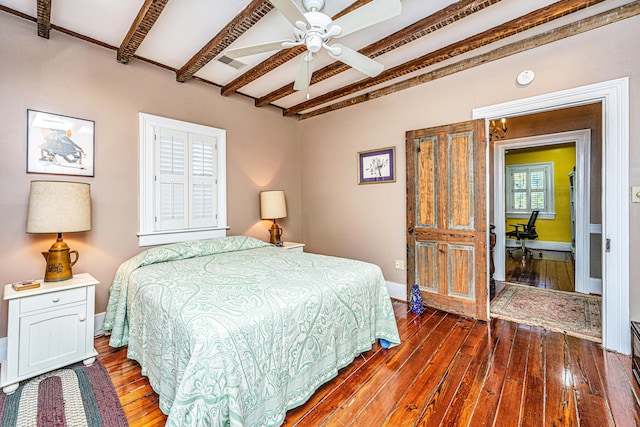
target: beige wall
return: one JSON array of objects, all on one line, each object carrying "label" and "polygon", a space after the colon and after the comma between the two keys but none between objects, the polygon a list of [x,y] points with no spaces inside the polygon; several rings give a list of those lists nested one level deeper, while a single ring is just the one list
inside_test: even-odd
[{"label": "beige wall", "polygon": [[[137,246],[138,138],[138,113],[142,112],[227,129],[228,221],[231,235],[246,234],[267,240],[270,223],[259,219],[258,194],[261,189],[285,189],[290,217],[280,221],[288,240],[300,240],[299,162],[297,120],[283,118],[279,109],[255,109],[252,100],[240,96],[220,97],[218,88],[198,82],[177,83],[172,72],[134,60],[128,65],[117,64],[114,52],[53,31],[50,41],[37,37],[35,24],[0,12],[0,103],[2,164],[0,172],[0,251],[3,255],[0,284],[43,276],[45,264],[40,252],[46,251],[55,240],[55,235],[27,235],[25,230],[29,182],[38,179],[71,180],[91,183],[93,215],[93,228],[90,232],[65,234],[65,241],[81,253],[73,272],[91,272],[101,283],[97,290],[96,304],[97,313],[105,310],[109,286],[118,264],[142,249]],[[26,173],[26,109],[46,111],[95,121],[95,178],[82,178]],[[0,336],[6,336],[7,304],[3,301],[0,307]]]},{"label": "beige wall", "polygon": [[[109,284],[119,263],[141,250],[137,245],[137,203],[138,111],[227,129],[228,211],[230,234],[246,234],[267,239],[269,223],[259,221],[257,198],[261,189],[283,188],[287,193],[289,217],[281,222],[287,239],[304,241],[309,251],[350,257],[380,264],[387,280],[405,284],[405,272],[394,269],[394,259],[405,260],[405,177],[404,143],[405,131],[467,120],[475,108],[627,76],[631,77],[630,184],[640,185],[640,132],[640,126],[634,119],[640,113],[640,57],[629,53],[638,50],[635,41],[640,38],[640,16],[631,19],[379,99],[300,122],[282,118],[279,110],[254,108],[252,101],[239,96],[220,98],[218,88],[196,82],[177,84],[173,73],[134,60],[128,65],[117,64],[114,52],[53,32],[50,41],[36,37],[33,23],[0,13],[0,116],[3,122],[1,141],[3,160],[0,174],[0,248],[5,258],[0,273],[0,284],[43,276],[44,261],[39,252],[47,249],[56,237],[26,235],[25,226],[29,182],[34,179],[70,179],[66,177],[25,174],[26,110],[30,108],[89,119],[96,121],[96,147],[95,178],[73,178],[92,184],[93,224],[92,232],[65,235],[65,240],[82,254],[75,271],[93,273],[101,282],[97,297],[97,312],[105,310]],[[386,146],[396,146],[397,183],[357,186],[356,152]],[[640,276],[640,265],[632,261],[640,257],[640,204],[630,205],[630,278]],[[631,317],[640,321],[640,284],[631,279]],[[529,87],[519,88],[514,84],[516,74],[524,69],[534,69],[537,78]],[[0,305],[0,337],[6,335],[6,303]]]},{"label": "beige wall", "polygon": [[[357,258],[375,263],[382,267],[387,280],[404,284],[406,272],[394,269],[394,259],[405,259],[405,131],[457,122],[471,119],[472,109],[628,76],[630,80],[630,185],[640,185],[640,124],[636,119],[640,113],[640,56],[631,53],[637,51],[637,42],[640,38],[640,16],[612,25],[478,67],[385,97],[307,120],[301,122],[301,179],[303,239],[311,251]],[[356,153],[359,151],[395,145],[397,154],[397,183],[358,186],[356,178]],[[630,209],[630,303],[632,319],[640,319],[640,283],[633,278],[640,276],[640,265],[633,261],[640,258],[640,204],[631,204]],[[535,81],[528,87],[517,87],[515,81],[517,74],[527,68],[536,72]]]}]

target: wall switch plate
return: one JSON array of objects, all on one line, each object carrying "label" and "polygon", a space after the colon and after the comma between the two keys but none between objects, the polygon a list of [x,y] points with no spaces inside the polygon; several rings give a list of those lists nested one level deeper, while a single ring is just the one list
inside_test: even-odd
[{"label": "wall switch plate", "polygon": [[631,191],[632,195],[631,200],[632,203],[640,203],[640,186],[633,186],[632,188],[631,186]]},{"label": "wall switch plate", "polygon": [[404,270],[405,268],[404,261],[402,260],[395,260],[395,268],[399,270]]}]

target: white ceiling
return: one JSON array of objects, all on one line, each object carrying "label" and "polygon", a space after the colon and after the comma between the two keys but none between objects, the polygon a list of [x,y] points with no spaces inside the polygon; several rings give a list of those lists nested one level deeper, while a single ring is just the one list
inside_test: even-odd
[{"label": "white ceiling", "polygon": [[[251,0],[169,0],[161,14],[135,53],[137,57],[145,58],[178,70],[223,29],[225,25],[249,4]],[[116,47],[120,46],[145,0],[51,0],[51,24]],[[494,4],[403,46],[375,58],[387,68],[396,66],[551,4],[555,0],[503,0]],[[450,0],[402,0],[402,13],[398,16],[340,39],[340,43],[358,50],[454,3]],[[230,49],[270,41],[292,38],[292,28],[288,21],[275,8],[231,44]],[[300,58],[294,58],[261,77],[238,89],[240,93],[256,99],[294,81]],[[276,100],[271,103],[282,108],[288,108],[325,93],[363,79],[365,75],[353,69],[312,85],[308,91],[300,91]],[[579,20],[630,2],[630,0],[607,0],[492,44],[486,48],[493,48]],[[248,66],[239,71],[214,59],[197,72],[195,76],[220,86],[227,84],[271,56],[274,52],[238,58]],[[37,0],[0,0],[0,5],[35,18],[37,14]],[[333,16],[351,4],[354,0],[328,0],[323,13]],[[440,63],[376,86],[384,86],[444,65]],[[316,70],[335,61],[322,50],[316,60]],[[478,52],[472,52],[455,58],[456,61]],[[299,8],[303,10],[300,0],[294,0]],[[57,37],[53,29],[50,37]],[[34,38],[38,34],[34,26]],[[350,93],[346,99],[356,96]]]}]

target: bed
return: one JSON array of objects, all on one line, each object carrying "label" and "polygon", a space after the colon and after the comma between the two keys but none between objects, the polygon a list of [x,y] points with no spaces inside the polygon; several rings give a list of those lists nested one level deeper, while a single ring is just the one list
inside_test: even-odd
[{"label": "bed", "polygon": [[393,346],[400,342],[392,306],[380,268],[365,262],[281,249],[245,235],[176,244],[149,249],[123,263],[118,269],[112,283],[103,329],[111,332],[110,345],[116,347],[128,344],[128,357],[139,362],[145,375],[160,398],[160,408],[168,417],[167,426],[277,426],[282,424],[287,410],[304,403],[318,387],[337,375],[339,369],[351,363],[357,355],[370,349],[378,338],[384,346]]}]

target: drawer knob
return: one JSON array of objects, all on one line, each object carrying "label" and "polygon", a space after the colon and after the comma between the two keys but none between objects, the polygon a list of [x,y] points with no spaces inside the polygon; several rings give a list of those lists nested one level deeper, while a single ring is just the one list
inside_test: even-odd
[{"label": "drawer knob", "polygon": [[55,296],[52,298],[52,302],[56,303],[60,301],[60,297],[59,296]]},{"label": "drawer knob", "polygon": [[79,320],[80,322],[84,322],[86,319],[86,315],[84,314],[80,314],[79,316]]}]

